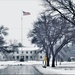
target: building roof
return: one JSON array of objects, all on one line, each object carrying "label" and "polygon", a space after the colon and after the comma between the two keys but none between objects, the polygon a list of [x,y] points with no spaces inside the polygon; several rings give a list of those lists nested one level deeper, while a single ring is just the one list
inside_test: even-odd
[{"label": "building roof", "polygon": [[33,47],[21,47],[17,49],[24,51],[29,51],[38,50],[40,48],[35,47],[31,48]]}]

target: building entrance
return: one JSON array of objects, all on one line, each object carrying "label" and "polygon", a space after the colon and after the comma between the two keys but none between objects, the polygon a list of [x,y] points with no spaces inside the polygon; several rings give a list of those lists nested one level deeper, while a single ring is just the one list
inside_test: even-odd
[{"label": "building entrance", "polygon": [[21,56],[20,61],[24,61],[24,56]]}]

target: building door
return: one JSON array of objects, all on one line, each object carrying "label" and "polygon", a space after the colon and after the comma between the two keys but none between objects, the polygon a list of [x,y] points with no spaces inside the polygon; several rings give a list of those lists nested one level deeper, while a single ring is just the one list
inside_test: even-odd
[{"label": "building door", "polygon": [[26,56],[26,61],[28,61],[28,56]]},{"label": "building door", "polygon": [[20,61],[24,61],[24,56],[21,56],[21,57]]}]

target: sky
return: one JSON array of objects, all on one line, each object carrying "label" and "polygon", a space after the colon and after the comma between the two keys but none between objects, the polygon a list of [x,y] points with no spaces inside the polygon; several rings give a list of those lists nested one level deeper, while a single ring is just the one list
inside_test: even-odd
[{"label": "sky", "polygon": [[[32,30],[33,24],[33,23],[37,18],[40,12],[42,11],[43,7],[41,5],[41,0],[0,0],[0,26],[3,25],[5,26],[3,27],[8,27],[9,28],[8,33],[9,33],[7,37],[5,37],[5,41],[6,39],[8,43],[11,39],[12,41],[17,40],[19,42],[21,42],[21,24],[23,27],[23,32],[22,30],[23,38],[23,44],[26,46],[32,46],[30,42],[30,40],[31,39],[27,38],[27,35],[30,30],[31,28]],[[23,16],[23,12],[21,11],[30,12],[30,15],[26,16]],[[21,16],[23,19],[21,22]],[[20,23],[22,22],[22,24]]]}]

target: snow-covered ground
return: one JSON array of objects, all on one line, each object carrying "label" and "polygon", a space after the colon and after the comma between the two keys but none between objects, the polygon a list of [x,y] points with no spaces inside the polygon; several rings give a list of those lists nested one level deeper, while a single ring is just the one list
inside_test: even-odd
[{"label": "snow-covered ground", "polygon": [[60,66],[59,62],[58,64],[55,68],[49,67],[43,68],[42,65],[36,65],[37,70],[41,72],[43,74],[71,74],[69,75],[74,74],[75,74],[75,62],[62,62]]},{"label": "snow-covered ground", "polygon": [[0,61],[0,69],[3,69],[7,67],[7,66],[15,63],[15,61]]},{"label": "snow-covered ground", "polygon": [[44,62],[40,61],[27,61],[23,62],[17,61],[0,61],[0,65],[21,65],[19,64],[25,65],[29,65],[38,64],[42,64]]},{"label": "snow-covered ground", "polygon": [[1,66],[0,64],[0,69],[3,69],[7,67],[8,66],[2,66],[4,65]]},{"label": "snow-covered ground", "polygon": [[58,65],[54,68],[50,67],[43,68],[43,61],[27,61],[23,62],[15,61],[0,61],[0,69],[3,69],[10,65],[34,65],[36,69],[42,73],[43,74],[75,74],[75,62],[62,62],[60,66],[60,64],[58,61]]},{"label": "snow-covered ground", "polygon": [[42,61],[27,61],[23,62],[17,61],[0,61],[0,69],[3,69],[10,65],[12,66],[13,65],[33,65],[42,64]]}]

